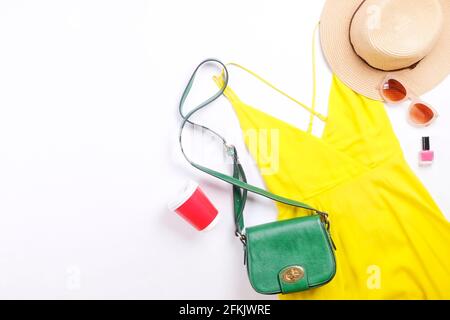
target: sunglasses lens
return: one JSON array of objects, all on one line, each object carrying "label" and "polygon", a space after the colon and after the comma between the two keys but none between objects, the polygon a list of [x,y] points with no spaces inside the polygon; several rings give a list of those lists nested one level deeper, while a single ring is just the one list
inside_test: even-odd
[{"label": "sunglasses lens", "polygon": [[407,92],[405,88],[399,81],[392,79],[390,79],[383,84],[382,91],[383,94],[386,99],[393,102],[398,102],[402,100],[407,96]]},{"label": "sunglasses lens", "polygon": [[429,123],[434,119],[435,115],[434,111],[429,107],[427,105],[420,103],[418,103],[413,105],[410,111],[410,116],[412,121],[415,123],[420,125],[424,125]]}]

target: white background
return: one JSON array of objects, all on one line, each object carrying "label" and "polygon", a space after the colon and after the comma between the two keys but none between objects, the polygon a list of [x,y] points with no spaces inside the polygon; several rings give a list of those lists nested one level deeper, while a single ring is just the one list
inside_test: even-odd
[{"label": "white background", "polygon": [[[250,288],[242,261],[243,253],[239,242],[233,236],[230,187],[194,171],[180,156],[176,138],[179,121],[176,111],[178,99],[193,68],[203,59],[212,56],[227,62],[233,60],[257,71],[300,100],[311,103],[311,37],[324,1],[253,1],[169,0],[165,1],[123,0],[25,1],[1,0],[0,5],[0,298],[264,298]],[[417,129],[409,126],[405,120],[406,106],[387,107],[407,159],[448,217],[450,213],[448,193],[450,177],[450,83],[449,79],[423,97],[437,108],[441,115],[437,123],[428,129]],[[167,203],[189,178],[198,181],[221,212],[222,222],[210,233],[199,233],[166,208]],[[254,80],[233,69],[231,83],[241,82],[235,89],[249,102],[304,129],[308,117],[304,111],[257,84]],[[202,119],[236,143],[245,159],[237,120],[228,103],[223,98],[202,115]],[[274,204],[252,196],[246,214],[249,225],[275,219]],[[419,169],[416,161],[422,135],[430,135],[437,158],[433,168]],[[330,80],[330,74],[319,51],[319,110],[326,112]],[[209,75],[201,77],[191,105],[212,92],[214,88]],[[245,165],[251,182],[262,185],[254,166],[250,162]],[[321,126],[317,125],[315,133],[320,134]]]}]

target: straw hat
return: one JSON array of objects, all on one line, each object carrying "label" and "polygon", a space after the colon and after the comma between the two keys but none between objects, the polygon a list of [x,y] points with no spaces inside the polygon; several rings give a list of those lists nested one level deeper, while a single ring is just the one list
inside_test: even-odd
[{"label": "straw hat", "polygon": [[333,72],[345,83],[355,91],[372,99],[382,100],[378,88],[388,72],[394,74],[410,90],[419,96],[430,90],[444,80],[450,71],[450,0],[327,0],[322,15],[320,25],[321,44],[325,56]]}]

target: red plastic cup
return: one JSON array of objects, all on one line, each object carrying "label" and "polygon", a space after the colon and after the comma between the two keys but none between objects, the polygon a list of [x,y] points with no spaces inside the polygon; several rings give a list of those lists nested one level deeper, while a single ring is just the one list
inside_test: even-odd
[{"label": "red plastic cup", "polygon": [[218,216],[218,211],[204,193],[196,182],[190,181],[182,191],[178,198],[171,202],[168,206],[170,210],[175,212],[179,215],[195,228],[199,231],[206,231],[212,229],[217,224]]}]

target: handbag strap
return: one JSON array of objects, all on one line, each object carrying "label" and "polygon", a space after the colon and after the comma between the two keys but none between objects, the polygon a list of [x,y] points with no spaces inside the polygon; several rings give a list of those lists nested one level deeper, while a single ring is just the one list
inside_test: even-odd
[{"label": "handbag strap", "polygon": [[[328,225],[328,215],[304,203],[277,195],[248,183],[242,166],[239,160],[235,146],[228,144],[224,137],[207,127],[193,122],[190,119],[194,114],[207,106],[219,98],[224,92],[228,84],[229,75],[225,64],[216,59],[207,59],[200,63],[195,69],[181,97],[179,105],[179,112],[182,118],[179,134],[179,142],[182,154],[189,163],[195,168],[216,178],[231,184],[233,187],[234,209],[235,215],[236,235],[245,243],[243,212],[247,196],[248,191],[284,204],[304,209],[312,212],[312,213],[321,215],[324,222]],[[189,158],[185,152],[182,141],[183,132],[187,123],[200,128],[209,132],[221,140],[228,156],[232,157],[233,161],[233,176],[228,175],[198,164]],[[199,69],[205,65],[211,63],[219,65],[223,71],[223,84],[219,91],[190,111],[185,114],[183,110],[186,100],[190,93]]]}]

